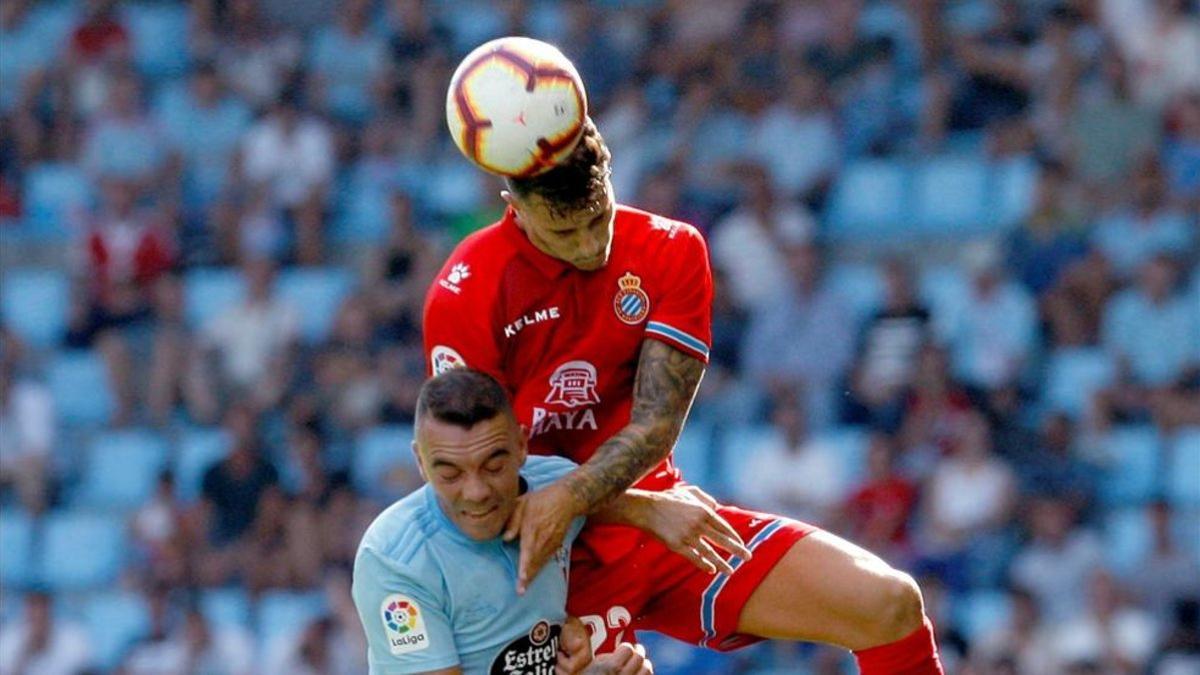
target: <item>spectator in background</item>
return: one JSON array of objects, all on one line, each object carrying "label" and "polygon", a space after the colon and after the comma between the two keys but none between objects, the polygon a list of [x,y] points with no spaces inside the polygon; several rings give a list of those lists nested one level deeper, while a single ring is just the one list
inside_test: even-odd
[{"label": "spectator in background", "polygon": [[231,0],[225,4],[224,19],[207,27],[198,38],[198,52],[216,60],[218,69],[237,95],[256,111],[264,110],[276,101],[294,71],[300,65],[302,48],[297,35],[273,28],[264,16],[258,0]]},{"label": "spectator in background", "polygon": [[159,475],[155,489],[148,502],[141,506],[132,518],[131,531],[140,557],[144,560],[145,574],[151,584],[172,587],[185,584],[188,580],[188,561],[187,554],[190,543],[184,506],[178,498],[174,475],[167,470]]},{"label": "spectator in background", "polygon": [[834,508],[842,502],[849,488],[848,479],[834,449],[826,446],[809,435],[801,396],[790,392],[778,392],[773,399],[770,418],[775,433],[756,447],[747,448],[732,492],[737,500],[751,508],[780,514],[818,524],[830,522]]},{"label": "spectator in background", "polygon": [[[1173,520],[1177,513],[1167,501],[1158,501],[1146,507],[1146,517],[1149,522],[1150,538],[1150,547],[1144,558],[1138,561],[1125,581],[1137,599],[1156,616],[1168,617],[1177,601],[1189,598],[1200,598],[1200,562],[1193,553],[1181,547],[1172,529]],[[1197,534],[1193,526],[1191,535]]]},{"label": "spectator in background", "polygon": [[16,0],[0,6],[0,40],[7,48],[6,58],[0,60],[0,77],[7,85],[0,89],[0,111],[7,113],[12,110],[29,106],[33,97],[44,85],[47,72],[54,64],[55,50],[59,47],[47,39],[45,27],[30,19],[33,2],[29,0]]},{"label": "spectator in background", "polygon": [[897,471],[897,447],[893,438],[883,433],[873,433],[869,439],[866,461],[867,479],[852,493],[844,505],[843,514],[850,539],[890,560],[905,559],[911,555],[908,525],[917,505],[918,493],[917,486]]},{"label": "spectator in background", "polygon": [[323,586],[330,613],[308,623],[300,639],[287,639],[268,647],[264,671],[269,675],[358,675],[366,670],[366,640],[351,598],[349,573],[335,569],[326,575]]},{"label": "spectator in background", "polygon": [[245,629],[235,624],[213,626],[196,606],[187,608],[182,626],[164,639],[136,647],[125,661],[122,671],[125,675],[183,675],[193,673],[204,673],[208,675],[250,675],[255,672],[255,648],[252,637]]},{"label": "spectator in background", "polygon": [[25,594],[23,618],[19,621],[8,622],[0,630],[0,671],[8,675],[78,675],[94,665],[92,641],[82,627],[69,620],[58,619],[54,615],[51,595],[43,591],[35,590]]},{"label": "spectator in background", "polygon": [[1151,617],[1143,610],[1130,605],[1114,578],[1105,570],[1095,570],[1087,579],[1087,609],[1063,623],[1054,631],[1055,661],[1067,668],[1082,661],[1100,664],[1101,672],[1114,673],[1142,673],[1156,646],[1158,628]]},{"label": "spectator in background", "polygon": [[[775,193],[787,200],[809,201],[824,191],[841,160],[841,149],[829,100],[820,74],[810,67],[802,67],[791,71],[787,78],[785,94],[778,102],[766,109],[755,125],[751,141],[753,154],[769,171]],[[795,148],[804,148],[804,152],[796,152]]]},{"label": "spectator in background", "polygon": [[369,301],[362,293],[346,297],[339,309],[329,338],[318,350],[313,363],[314,384],[324,409],[325,417],[335,429],[352,434],[376,422],[382,402],[382,389],[375,358],[379,347]]},{"label": "spectator in background", "polygon": [[163,173],[168,157],[168,147],[166,137],[154,119],[146,113],[142,99],[141,84],[135,72],[130,69],[117,73],[113,78],[109,93],[105,98],[105,110],[88,126],[81,156],[82,165],[93,176],[101,179],[108,178],[142,182],[151,185],[157,185],[164,177]]},{"label": "spectator in background", "polygon": [[1068,501],[1051,496],[1036,497],[1028,503],[1026,510],[1027,526],[1031,539],[1018,554],[1011,565],[1012,582],[1032,593],[1045,613],[1046,620],[1057,624],[1079,615],[1085,608],[1083,601],[1087,580],[1101,564],[1101,546],[1097,537],[1088,529],[1076,528],[1077,512]]},{"label": "spectator in background", "polygon": [[816,243],[802,242],[789,244],[784,250],[787,276],[783,286],[776,288],[773,301],[755,307],[743,346],[742,364],[746,375],[766,391],[799,387],[804,396],[804,408],[808,415],[808,424],[817,430],[835,421],[836,407],[833,398],[850,362],[853,351],[853,326],[846,302],[825,278],[823,253]]},{"label": "spectator in background", "polygon": [[753,311],[770,307],[779,295],[786,295],[789,285],[788,262],[783,249],[785,245],[798,246],[813,239],[815,224],[810,214],[794,202],[781,200],[771,185],[769,175],[763,168],[751,167],[746,170],[744,182],[745,197],[741,207],[714,224],[710,246],[714,267],[720,269],[729,281],[733,297],[739,305]]},{"label": "spectator in background", "polygon": [[988,631],[971,645],[971,664],[980,668],[1006,661],[1011,663],[1010,675],[1056,675],[1052,665],[1056,646],[1053,639],[1051,627],[1044,621],[1036,597],[1023,589],[1015,588],[1008,595],[1012,606],[1007,620]]},{"label": "spectator in background", "polygon": [[1163,162],[1168,178],[1173,200],[1182,210],[1194,213],[1200,210],[1200,89],[1183,95],[1178,99],[1163,148]]},{"label": "spectator in background", "polygon": [[412,200],[403,192],[393,192],[389,204],[390,226],[385,244],[374,251],[365,275],[373,313],[379,317],[382,331],[389,339],[402,343],[419,342],[419,326],[425,290],[437,272],[437,265],[442,256],[432,238],[417,228]]},{"label": "spectator in background", "polygon": [[381,87],[388,65],[386,41],[370,29],[371,7],[369,0],[343,0],[337,14],[337,23],[318,28],[310,46],[308,61],[324,99],[325,108],[335,119],[356,125],[365,121]]},{"label": "spectator in background", "polygon": [[151,350],[147,404],[154,421],[161,425],[169,423],[179,404],[184,403],[193,420],[206,424],[215,423],[219,410],[219,404],[215,397],[216,392],[205,386],[205,376],[196,371],[204,366],[196,338],[186,320],[183,282],[178,275],[167,274],[158,280],[153,288],[154,328]]},{"label": "spectator in background", "polygon": [[245,299],[217,316],[204,328],[201,343],[204,350],[216,358],[216,381],[207,384],[217,392],[216,399],[232,398],[246,398],[262,409],[272,407],[280,401],[288,384],[296,345],[298,341],[300,320],[297,310],[276,295],[275,284],[276,268],[270,260],[248,259],[242,268],[246,286]]},{"label": "spectator in background", "polygon": [[276,483],[264,484],[257,502],[253,521],[244,532],[240,544],[244,562],[237,571],[241,582],[252,594],[271,589],[299,589],[311,587],[317,583],[321,566],[321,547],[316,526],[316,514],[308,504],[290,499]]},{"label": "spectator in background", "polygon": [[1063,413],[1051,413],[1044,418],[1035,443],[1009,448],[1007,453],[1017,469],[1022,495],[1051,496],[1067,501],[1077,512],[1084,513],[1088,509],[1094,496],[1097,472],[1095,468],[1084,461],[1077,455],[1075,427],[1070,417]]},{"label": "spectator in background", "polygon": [[128,66],[132,53],[132,39],[117,9],[116,0],[88,0],[83,9],[81,19],[71,32],[64,56],[68,79],[73,94],[75,110],[90,118],[101,109],[115,84],[110,74],[112,69]]},{"label": "spectator in background", "polygon": [[1187,0],[1155,0],[1151,2],[1120,2],[1112,0],[1101,3],[1101,14],[1105,27],[1113,33],[1119,46],[1131,64],[1139,100],[1158,109],[1175,94],[1195,87],[1200,80],[1200,59],[1195,58],[1200,52],[1200,22],[1194,11],[1189,11]]},{"label": "spectator in background", "polygon": [[845,421],[854,424],[864,424],[894,432],[899,428],[903,417],[905,397],[913,383],[919,355],[931,338],[931,316],[929,310],[916,297],[912,270],[904,261],[894,258],[884,262],[881,269],[884,282],[884,306],[867,320],[860,333],[855,363],[849,379],[848,396],[844,411]]},{"label": "spectator in background", "polygon": [[971,400],[967,393],[950,375],[948,355],[944,348],[930,342],[923,348],[918,356],[914,383],[905,403],[905,415],[900,434],[901,444],[906,450],[906,467],[911,474],[923,478],[942,453],[950,450],[972,410]]},{"label": "spectator in background", "polygon": [[920,545],[928,565],[941,570],[952,588],[975,581],[974,576],[984,574],[999,561],[987,559],[993,544],[1010,521],[1015,507],[1016,487],[1015,477],[1009,464],[994,453],[987,423],[980,413],[971,413],[960,427],[950,452],[934,469],[926,486],[922,508],[925,517],[920,537]]},{"label": "spectator in background", "polygon": [[[1033,199],[1032,211],[1021,227],[1013,232],[1006,241],[1007,267],[1014,278],[1022,283],[1028,292],[1044,302],[1043,296],[1053,288],[1069,264],[1082,257],[1086,249],[1083,237],[1084,217],[1080,200],[1068,168],[1063,163],[1048,161],[1041,164]],[[1053,328],[1053,310],[1043,307],[1043,313]]]},{"label": "spectator in background", "polygon": [[999,250],[989,243],[967,248],[964,261],[970,277],[968,296],[963,308],[948,320],[948,340],[954,357],[955,369],[966,384],[986,390],[995,390],[1010,386],[1018,380],[1033,347],[1037,328],[1034,304],[1024,289],[1007,279],[1004,273]]},{"label": "spectator in background", "polygon": [[1160,253],[1140,267],[1136,286],[1112,299],[1104,318],[1103,346],[1117,364],[1119,373],[1116,384],[1096,398],[1101,423],[1119,419],[1142,419],[1150,412],[1163,393],[1176,385],[1190,367],[1198,366],[1197,338],[1200,334],[1200,307],[1180,289],[1176,263],[1169,257]]},{"label": "spectator in background", "polygon": [[1195,228],[1182,213],[1171,206],[1168,196],[1166,178],[1161,164],[1156,157],[1148,157],[1136,166],[1131,177],[1133,191],[1130,208],[1120,208],[1097,221],[1090,243],[1110,261],[1117,276],[1122,279],[1129,279],[1148,261],[1155,256],[1163,253],[1181,256],[1188,253],[1196,238]]},{"label": "spectator in background", "polygon": [[327,192],[334,170],[334,139],[330,128],[323,120],[302,110],[298,86],[291,84],[279,97],[268,114],[253,125],[244,136],[242,144],[241,167],[243,176],[253,184],[267,184],[274,206],[283,210],[294,230],[297,260],[303,264],[314,264],[323,258],[323,229]]},{"label": "spectator in background", "polygon": [[39,515],[49,504],[53,473],[52,454],[56,440],[55,407],[51,394],[45,385],[31,378],[22,370],[21,365],[27,363],[25,346],[8,327],[0,323],[0,490],[14,489],[21,505],[32,514]]},{"label": "spectator in background", "polygon": [[1189,675],[1200,669],[1200,599],[1193,598],[1179,601],[1172,610],[1172,622],[1162,632],[1163,636],[1149,671],[1153,675]]}]

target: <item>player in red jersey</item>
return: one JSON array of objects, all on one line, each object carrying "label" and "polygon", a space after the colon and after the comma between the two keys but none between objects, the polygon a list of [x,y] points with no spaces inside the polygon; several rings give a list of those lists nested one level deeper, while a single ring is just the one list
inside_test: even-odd
[{"label": "player in red jersey", "polygon": [[[503,196],[509,206],[502,220],[468,237],[452,253],[425,298],[424,339],[431,374],[464,364],[490,373],[507,387],[533,453],[564,455],[582,465],[554,484],[526,495],[507,535],[520,537],[519,578],[530,579],[560,544],[571,518],[591,512],[630,486],[659,491],[679,490],[684,484],[670,457],[709,358],[712,281],[705,240],[692,226],[615,203],[612,193],[609,151],[589,120],[582,140],[565,163],[535,178],[508,181]],[[638,630],[651,630],[722,651],[767,638],[824,642],[854,650],[863,673],[942,673],[916,582],[870,553],[828,533],[787,518],[715,504],[713,510],[733,526],[753,554],[728,557],[731,572],[705,573],[661,543],[631,528],[604,526],[585,531],[573,549],[568,610],[588,622],[598,652]],[[686,542],[698,552],[714,545],[732,552],[740,546],[696,530]]]}]

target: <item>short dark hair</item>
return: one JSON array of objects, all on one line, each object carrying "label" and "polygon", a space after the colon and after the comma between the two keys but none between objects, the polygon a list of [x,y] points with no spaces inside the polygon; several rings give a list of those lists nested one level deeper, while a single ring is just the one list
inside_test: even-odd
[{"label": "short dark hair", "polygon": [[483,372],[467,368],[456,368],[427,380],[420,390],[416,406],[416,418],[418,425],[422,419],[429,417],[448,424],[468,429],[480,422],[491,419],[500,414],[512,415],[512,408],[507,394],[498,381]]},{"label": "short dark hair", "polygon": [[557,215],[583,210],[602,200],[606,181],[610,173],[611,153],[591,118],[585,120],[582,136],[572,153],[559,165],[541,174],[527,178],[505,178],[509,190],[519,197],[540,196],[551,211]]}]

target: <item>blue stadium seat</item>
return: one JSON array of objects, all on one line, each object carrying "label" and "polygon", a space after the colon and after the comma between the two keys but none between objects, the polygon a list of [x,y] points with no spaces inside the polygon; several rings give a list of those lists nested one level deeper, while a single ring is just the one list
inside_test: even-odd
[{"label": "blue stadium seat", "polygon": [[1011,610],[1011,600],[1005,592],[991,590],[978,590],[961,597],[956,604],[956,621],[968,640],[975,640],[992,630],[999,628],[1009,617]]},{"label": "blue stadium seat", "polygon": [[1064,412],[1074,417],[1079,417],[1087,411],[1095,394],[1109,385],[1115,376],[1115,368],[1108,354],[1102,350],[1091,348],[1060,348],[1050,355],[1046,369],[1046,378],[1043,390],[1043,403],[1050,410]]},{"label": "blue stadium seat", "polygon": [[251,604],[249,598],[243,589],[236,587],[205,590],[200,596],[199,602],[200,610],[209,622],[216,626],[229,626],[250,627]]},{"label": "blue stadium seat", "polygon": [[92,187],[83,169],[76,164],[44,163],[32,168],[25,176],[24,202],[26,215],[25,224],[27,233],[36,236],[51,238],[65,238],[70,231],[69,221],[73,213],[88,207],[92,196]]},{"label": "blue stadium seat", "polygon": [[1145,509],[1140,507],[1130,507],[1111,510],[1103,523],[1104,546],[1107,562],[1117,572],[1126,573],[1134,571],[1149,551],[1151,546],[1151,533]]},{"label": "blue stadium seat", "polygon": [[31,581],[34,530],[32,521],[27,513],[17,508],[6,507],[0,511],[0,541],[2,541],[3,552],[0,556],[0,584],[7,589],[24,586]]},{"label": "blue stadium seat", "polygon": [[413,430],[407,426],[380,426],[365,431],[359,438],[356,445],[354,462],[351,471],[354,484],[369,495],[381,498],[394,499],[402,496],[401,485],[403,477],[394,474],[409,474],[408,478],[419,483],[418,470],[411,449]]},{"label": "blue stadium seat", "polygon": [[731,489],[735,486],[747,484],[744,477],[747,460],[757,449],[768,443],[777,442],[780,437],[779,432],[768,424],[750,424],[737,426],[725,429],[719,438],[719,449],[722,456],[721,466],[728,468],[728,475],[724,479],[725,487]]},{"label": "blue stadium seat", "polygon": [[353,288],[354,281],[349,269],[326,268],[322,269],[294,269],[285,271],[279,276],[278,287],[280,296],[291,303],[301,314],[301,335],[307,342],[317,342],[327,335],[343,300]]},{"label": "blue stadium seat", "polygon": [[114,410],[114,400],[109,384],[107,369],[99,354],[92,351],[78,350],[59,353],[49,362],[47,370],[47,382],[56,405],[59,420],[65,424],[81,426],[104,424],[109,420]]},{"label": "blue stadium seat", "polygon": [[845,263],[833,266],[828,272],[827,281],[849,305],[856,321],[863,320],[883,305],[885,288],[879,271],[874,265]]},{"label": "blue stadium seat", "polygon": [[1108,462],[1101,486],[1101,497],[1106,504],[1113,506],[1144,504],[1154,497],[1159,487],[1159,473],[1161,466],[1161,439],[1153,425],[1115,427],[1103,441]]},{"label": "blue stadium seat", "polygon": [[928,306],[934,319],[935,329],[944,337],[954,319],[958,317],[968,301],[969,283],[963,271],[956,266],[938,265],[921,270],[917,281],[918,295]]},{"label": "blue stadium seat", "polygon": [[1025,157],[1001,161],[994,168],[992,173],[991,206],[992,218],[1000,228],[1007,229],[1024,220],[1032,210],[1039,174],[1036,162]]},{"label": "blue stadium seat", "polygon": [[923,162],[915,170],[914,183],[916,224],[924,233],[942,236],[978,232],[987,221],[988,167],[980,157],[974,156],[934,157]]},{"label": "blue stadium seat", "polygon": [[829,210],[830,234],[839,239],[856,238],[894,238],[903,233],[908,220],[907,176],[903,166],[895,162],[879,160],[864,160],[846,166],[839,175],[833,189]]},{"label": "blue stadium seat", "polygon": [[44,269],[11,270],[4,274],[0,290],[0,319],[32,346],[44,348],[55,345],[64,335],[69,303],[69,283],[64,273],[58,270]]},{"label": "blue stadium seat", "polygon": [[1193,558],[1200,564],[1200,508],[1183,509],[1176,513],[1172,525],[1172,530],[1175,542],[1183,548],[1191,553]]},{"label": "blue stadium seat", "polygon": [[189,57],[187,40],[180,38],[188,34],[189,20],[187,7],[183,4],[167,3],[126,3],[122,9],[122,18],[131,35],[133,57],[137,66],[145,75],[156,79],[183,73],[187,70]]},{"label": "blue stadium seat", "polygon": [[176,493],[182,501],[191,502],[200,496],[203,478],[207,470],[214,464],[225,457],[229,450],[231,441],[227,432],[217,428],[189,428],[181,434],[173,467],[176,483]]},{"label": "blue stadium seat", "polygon": [[[745,665],[744,654],[738,653],[712,651],[662,635],[646,631],[638,631],[636,635],[638,642],[644,644],[648,653],[652,658],[656,675],[717,675],[733,672],[742,672],[740,667]],[[752,671],[761,674],[761,669]]]},{"label": "blue stadium seat", "polygon": [[108,432],[98,435],[91,441],[87,449],[86,467],[78,495],[79,504],[95,508],[133,509],[146,502],[153,493],[159,473],[166,467],[168,451],[166,443],[158,434],[145,430]]},{"label": "blue stadium seat", "polygon": [[308,623],[329,611],[324,596],[320,591],[305,592],[271,591],[260,596],[257,609],[257,633],[262,643],[269,643],[276,637],[287,634],[297,637]]},{"label": "blue stadium seat", "polygon": [[713,431],[711,425],[700,423],[688,423],[684,428],[674,448],[674,459],[684,478],[690,483],[712,492],[714,480],[712,463]]},{"label": "blue stadium seat", "polygon": [[150,615],[144,599],[137,593],[117,591],[104,591],[97,594],[89,594],[84,601],[83,612],[83,621],[93,642],[92,646],[99,665],[106,670],[117,667],[129,648],[150,631]]},{"label": "blue stadium seat", "polygon": [[52,512],[44,517],[45,530],[39,568],[43,577],[41,581],[53,589],[72,591],[98,588],[112,583],[120,570],[126,545],[125,523],[117,516],[75,511]]},{"label": "blue stadium seat", "polygon": [[855,485],[865,477],[866,473],[868,442],[868,434],[865,429],[851,426],[844,426],[835,428],[819,433],[813,439],[820,447],[832,452],[842,469],[842,475],[846,480],[848,485]]},{"label": "blue stadium seat", "polygon": [[193,327],[202,328],[221,313],[240,301],[244,298],[245,288],[244,281],[238,271],[227,269],[199,269],[188,272],[184,281],[185,303],[185,314]]},{"label": "blue stadium seat", "polygon": [[1192,427],[1179,431],[1171,444],[1171,467],[1166,487],[1168,498],[1179,509],[1200,508],[1200,427]]}]

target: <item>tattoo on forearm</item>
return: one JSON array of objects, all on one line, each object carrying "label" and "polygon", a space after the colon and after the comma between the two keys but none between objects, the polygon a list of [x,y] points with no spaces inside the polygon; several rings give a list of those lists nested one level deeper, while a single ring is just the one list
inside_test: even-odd
[{"label": "tattoo on forearm", "polygon": [[704,363],[660,341],[647,339],[643,343],[638,364],[630,422],[627,426],[599,447],[591,459],[572,474],[567,484],[575,498],[592,511],[626,489],[668,456],[681,430],[704,372]]}]

